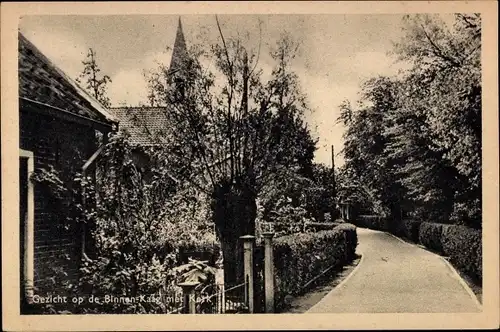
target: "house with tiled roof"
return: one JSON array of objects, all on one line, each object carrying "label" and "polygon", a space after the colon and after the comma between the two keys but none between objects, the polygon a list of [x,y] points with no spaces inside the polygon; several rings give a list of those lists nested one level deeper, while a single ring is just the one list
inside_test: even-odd
[{"label": "house with tiled roof", "polygon": [[166,114],[167,108],[163,107],[121,107],[117,108],[110,108],[109,111],[120,120],[120,132],[126,134],[128,141],[132,148],[132,155],[134,163],[147,179],[149,173],[150,155],[146,152],[150,148],[160,146],[168,140],[170,126],[168,122]]},{"label": "house with tiled roof", "polygon": [[[169,126],[166,114],[169,108],[168,104],[162,107],[149,107],[145,106],[139,107],[126,107],[110,108],[109,110],[120,122],[120,130],[127,133],[131,144],[137,146],[152,146],[160,144],[167,138]],[[183,83],[184,79],[189,73],[189,67],[190,63],[185,39],[182,27],[181,19],[179,18],[170,65],[167,73],[169,85],[169,88],[182,93]]]},{"label": "house with tiled roof", "polygon": [[168,133],[168,122],[165,113],[168,110],[164,107],[119,107],[115,108],[110,108],[109,112],[113,114],[116,118],[120,119],[120,130],[127,133],[129,141],[133,146],[154,146],[160,144],[165,138]]},{"label": "house with tiled roof", "polygon": [[35,181],[33,175],[44,169],[57,175],[52,184],[60,181],[71,184],[77,173],[91,174],[94,163],[100,152],[98,138],[106,139],[109,132],[117,129],[118,119],[104,108],[99,102],[80,87],[19,32],[18,41],[19,115],[19,136],[20,226],[20,285],[22,306],[31,301],[34,295],[44,296],[56,292],[58,269],[63,269],[68,275],[65,279],[69,281],[76,280],[78,276],[79,263],[88,245],[88,229],[65,217],[65,213],[71,207],[52,191],[49,184]]}]

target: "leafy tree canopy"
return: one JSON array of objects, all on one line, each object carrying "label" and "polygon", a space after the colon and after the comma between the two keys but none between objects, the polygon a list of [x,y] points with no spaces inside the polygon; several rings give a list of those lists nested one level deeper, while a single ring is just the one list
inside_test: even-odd
[{"label": "leafy tree canopy", "polygon": [[436,15],[409,15],[404,18],[404,37],[393,47],[400,60],[411,62],[412,66],[402,76],[372,78],[363,85],[361,103],[354,108],[348,101],[341,105],[341,114],[338,120],[346,126],[344,154],[346,159],[346,172],[367,187],[373,194],[373,200],[384,206],[393,217],[401,218],[405,210],[421,218],[445,221],[453,220],[480,226],[481,212],[481,83],[480,49],[481,23],[479,14],[456,14],[453,24],[446,23]]}]

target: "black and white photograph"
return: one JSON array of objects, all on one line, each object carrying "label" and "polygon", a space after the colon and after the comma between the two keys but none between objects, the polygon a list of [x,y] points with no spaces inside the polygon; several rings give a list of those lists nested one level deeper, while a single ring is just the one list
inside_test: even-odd
[{"label": "black and white photograph", "polygon": [[[195,12],[105,13],[21,14],[15,28],[17,52],[10,64],[16,66],[17,86],[11,86],[17,107],[12,113],[17,125],[14,148],[16,176],[7,177],[2,168],[2,179],[13,182],[11,194],[19,198],[17,217],[8,219],[16,271],[10,271],[17,281],[9,286],[19,300],[3,299],[20,317],[107,316],[118,324],[124,315],[165,317],[194,314],[227,317],[288,317],[288,313],[314,322],[316,314],[487,314],[486,306],[498,305],[498,287],[486,288],[483,268],[498,278],[498,252],[488,253],[493,265],[486,263],[485,228],[497,230],[489,239],[498,240],[498,203],[484,196],[486,186],[498,188],[498,160],[485,172],[485,159],[498,154],[498,135],[489,143],[495,154],[485,154],[485,126],[498,116],[498,109],[484,109],[485,15],[483,7],[447,12],[372,12],[259,13]],[[498,325],[498,313],[490,317]]]}]

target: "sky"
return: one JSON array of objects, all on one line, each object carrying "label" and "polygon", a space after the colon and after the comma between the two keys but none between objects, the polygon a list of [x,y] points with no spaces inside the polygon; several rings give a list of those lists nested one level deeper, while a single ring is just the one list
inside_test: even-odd
[{"label": "sky", "polygon": [[[313,112],[306,115],[306,120],[318,142],[315,161],[331,166],[331,145],[335,145],[335,164],[340,167],[344,162],[340,152],[343,144],[342,135],[345,129],[339,124],[335,124],[341,102],[346,99],[356,102],[362,81],[378,75],[393,75],[406,66],[398,61],[390,54],[393,43],[401,37],[402,16],[392,14],[366,15],[317,14],[313,15],[220,15],[219,19],[223,33],[227,36],[241,36],[253,50],[258,50],[260,30],[262,38],[259,65],[265,73],[269,73],[273,65],[268,51],[284,31],[289,32],[300,44],[299,54],[292,63],[293,70],[298,74],[302,89]],[[144,73],[158,67],[158,63],[169,64],[179,19],[179,15],[104,15],[86,16],[53,15],[49,16],[25,16],[20,19],[19,30],[50,59],[71,77],[76,78],[83,69],[82,63],[90,46],[96,53],[97,62],[103,73],[111,77],[112,81],[108,88],[108,94],[113,106],[137,106],[142,103],[146,104],[147,88]],[[195,44],[207,46],[220,40],[214,15],[181,15],[182,25],[188,47]]]}]

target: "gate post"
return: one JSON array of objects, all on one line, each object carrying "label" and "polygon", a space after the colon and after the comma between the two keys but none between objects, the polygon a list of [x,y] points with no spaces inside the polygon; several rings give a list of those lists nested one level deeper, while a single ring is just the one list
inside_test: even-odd
[{"label": "gate post", "polygon": [[265,290],[265,313],[274,313],[274,268],[273,249],[272,240],[274,233],[270,232],[266,232],[262,234],[264,238],[265,254],[264,261],[265,259],[264,268],[264,274],[265,282],[264,280]]},{"label": "gate post", "polygon": [[253,263],[253,244],[255,237],[251,235],[245,235],[240,237],[244,242],[244,279],[247,284],[248,293],[246,293],[246,299],[245,299],[248,304],[249,309],[249,313],[254,313],[254,283],[253,272],[254,268]]},{"label": "gate post", "polygon": [[196,301],[194,289],[199,283],[200,282],[192,281],[186,281],[188,282],[179,283],[178,286],[182,287],[183,293],[183,313],[195,314],[196,312]]},{"label": "gate post", "polygon": [[218,294],[217,297],[217,313],[225,313],[225,288],[224,273],[223,254],[221,249],[219,253],[219,258],[216,263],[216,273],[215,277],[216,285],[216,289]]}]

